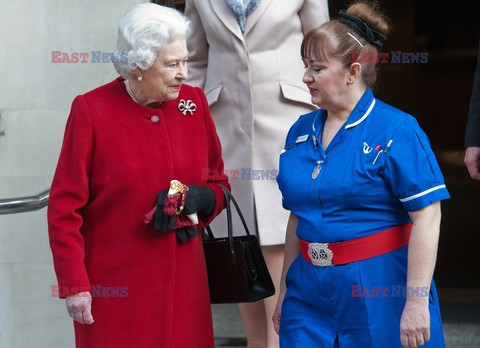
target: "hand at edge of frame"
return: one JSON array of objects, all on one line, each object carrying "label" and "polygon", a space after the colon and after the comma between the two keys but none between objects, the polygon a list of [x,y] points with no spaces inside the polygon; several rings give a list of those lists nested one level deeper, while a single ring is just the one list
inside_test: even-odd
[{"label": "hand at edge of frame", "polygon": [[466,150],[465,155],[464,162],[467,167],[467,168],[472,179],[479,180],[480,182],[480,147],[468,147]]},{"label": "hand at edge of frame", "polygon": [[429,297],[424,298],[407,298],[407,300],[400,321],[400,338],[402,346],[406,348],[415,348],[423,345],[430,340],[430,322],[429,301]]}]

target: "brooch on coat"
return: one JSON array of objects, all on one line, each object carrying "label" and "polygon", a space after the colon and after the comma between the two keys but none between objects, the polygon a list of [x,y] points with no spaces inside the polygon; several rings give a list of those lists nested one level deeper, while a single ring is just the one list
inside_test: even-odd
[{"label": "brooch on coat", "polygon": [[182,99],[179,101],[178,108],[182,113],[182,115],[186,115],[188,111],[191,114],[189,115],[193,115],[193,113],[197,108],[196,104],[194,103],[190,100],[184,101],[186,100]]}]

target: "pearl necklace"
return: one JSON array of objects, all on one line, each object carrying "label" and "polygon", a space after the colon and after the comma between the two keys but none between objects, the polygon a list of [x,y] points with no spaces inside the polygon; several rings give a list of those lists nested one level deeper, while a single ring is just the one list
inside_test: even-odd
[{"label": "pearl necklace", "polygon": [[126,79],[125,82],[127,92],[131,98],[131,99],[137,103],[138,103],[138,102],[130,86],[128,79]]}]

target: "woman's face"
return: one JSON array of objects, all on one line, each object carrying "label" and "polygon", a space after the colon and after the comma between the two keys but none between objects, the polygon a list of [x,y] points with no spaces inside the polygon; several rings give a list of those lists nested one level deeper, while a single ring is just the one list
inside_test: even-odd
[{"label": "woman's face", "polygon": [[181,38],[167,44],[163,50],[159,54],[154,64],[152,64],[148,70],[142,72],[143,79],[141,82],[142,89],[149,102],[159,102],[177,99],[183,82],[187,76],[187,61],[188,53],[185,39]]},{"label": "woman's face", "polygon": [[319,61],[304,59],[303,60],[305,67],[305,72],[303,77],[303,81],[309,89],[311,96],[312,103],[327,110],[335,110],[342,106],[344,102],[344,97],[347,92],[347,83],[348,69],[345,69],[340,62],[332,59],[331,61]]}]

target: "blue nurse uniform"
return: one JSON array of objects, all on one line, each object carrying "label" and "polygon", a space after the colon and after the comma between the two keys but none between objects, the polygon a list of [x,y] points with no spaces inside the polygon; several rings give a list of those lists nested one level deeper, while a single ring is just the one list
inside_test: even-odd
[{"label": "blue nurse uniform", "polygon": [[[297,237],[308,242],[335,243],[370,235],[410,221],[408,213],[421,209],[437,201],[450,198],[440,169],[426,136],[413,117],[376,99],[371,90],[367,89],[347,120],[326,149],[322,148],[320,140],[327,111],[320,110],[301,116],[289,131],[284,151],[280,156],[280,167],[277,179],[283,198],[284,207],[298,217]],[[353,263],[328,267],[313,266],[299,255],[291,265],[286,276],[287,290],[282,307],[280,337],[281,347],[400,347],[400,319],[407,296],[430,296],[431,340],[424,347],[445,347],[437,294],[433,280],[429,292],[425,289],[406,289],[407,246],[388,253]]]}]

